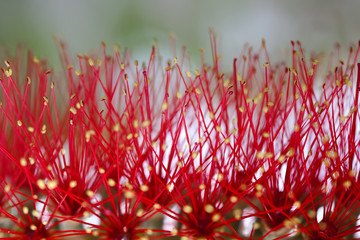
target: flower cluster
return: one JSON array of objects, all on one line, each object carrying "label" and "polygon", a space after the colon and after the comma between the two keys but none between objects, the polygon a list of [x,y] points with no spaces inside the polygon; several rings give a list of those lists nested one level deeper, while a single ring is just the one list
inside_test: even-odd
[{"label": "flower cluster", "polygon": [[39,60],[30,53],[25,61],[22,48],[17,50],[15,57],[5,56],[0,81],[0,239],[110,239],[115,240],[138,239],[296,239],[321,240],[358,239],[360,230],[360,116],[358,111],[360,84],[359,46],[351,47],[346,61],[341,61],[340,46],[327,59],[322,55],[306,54],[298,41],[291,44],[291,60],[274,64],[270,61],[264,41],[258,51],[247,47],[233,62],[232,73],[223,73],[214,38],[211,34],[213,63],[209,65],[203,60],[198,70],[190,71],[189,58],[184,48],[179,57],[165,63],[161,62],[157,48],[153,46],[148,63],[131,62],[129,51],[121,52],[117,46],[110,57],[103,43],[102,53],[87,56],[78,54],[78,62],[74,64],[63,43],[59,42],[59,50],[66,74],[53,73],[45,60]]}]

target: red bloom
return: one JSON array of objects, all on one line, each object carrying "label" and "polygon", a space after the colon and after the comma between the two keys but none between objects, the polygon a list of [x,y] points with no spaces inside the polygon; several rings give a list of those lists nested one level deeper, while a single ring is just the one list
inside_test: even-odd
[{"label": "red bloom", "polygon": [[[17,236],[23,239],[61,238],[83,234],[102,239],[155,239],[176,236],[193,239],[300,239],[352,239],[359,230],[359,123],[358,104],[359,100],[360,74],[355,71],[360,47],[351,48],[347,61],[343,62],[335,55],[331,57],[328,69],[320,64],[325,60],[314,54],[309,58],[299,43],[292,43],[291,63],[284,62],[277,64],[271,63],[264,41],[258,53],[248,47],[234,63],[232,73],[222,73],[213,33],[211,35],[214,65],[210,66],[203,61],[200,68],[194,71],[186,71],[189,64],[184,48],[180,57],[162,66],[156,47],[152,49],[149,60],[141,66],[132,63],[128,52],[121,53],[118,47],[109,57],[104,43],[101,56],[78,56],[78,63],[73,63],[63,43],[59,44],[67,77],[52,76],[44,62],[30,60],[25,76],[21,76],[20,58],[7,61],[1,77],[0,160],[5,167],[0,170],[1,189],[0,193],[1,215],[9,224],[0,230],[8,237]],[[68,222],[77,223],[77,228],[63,230]],[[57,89],[69,96],[61,100]],[[67,79],[66,88],[62,89],[62,77]],[[247,220],[255,222],[252,226],[246,226]],[[55,83],[47,83],[50,75]],[[31,82],[21,82],[28,76]]]}]

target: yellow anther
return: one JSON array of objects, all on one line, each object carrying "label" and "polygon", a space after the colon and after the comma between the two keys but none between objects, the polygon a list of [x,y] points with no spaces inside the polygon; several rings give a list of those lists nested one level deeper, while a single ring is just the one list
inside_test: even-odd
[{"label": "yellow anther", "polygon": [[329,150],[331,151],[326,151],[326,156],[331,159],[336,159],[338,156],[337,152],[333,150]]},{"label": "yellow anther", "polygon": [[115,132],[119,132],[120,130],[120,123],[118,123],[114,125],[113,130]]},{"label": "yellow anther", "polygon": [[240,209],[234,209],[233,212],[235,219],[237,220],[241,219],[242,215],[242,210]]},{"label": "yellow anther", "polygon": [[20,165],[24,167],[27,166],[27,162],[25,158],[21,158],[20,161]]},{"label": "yellow anther", "polygon": [[27,215],[29,212],[29,208],[25,206],[22,208],[24,214]]},{"label": "yellow anther", "polygon": [[350,188],[351,186],[351,181],[348,180],[344,182],[343,185],[344,188]]},{"label": "yellow anther", "polygon": [[238,197],[234,196],[231,196],[230,198],[230,202],[233,203],[237,203],[238,201]]},{"label": "yellow anther", "polygon": [[280,155],[277,161],[280,163],[285,162],[283,161],[287,158],[283,155]]},{"label": "yellow anther", "polygon": [[210,204],[206,204],[204,207],[205,212],[209,213],[210,214],[214,212],[215,210],[214,206]]},{"label": "yellow anther", "polygon": [[27,128],[29,132],[33,133],[35,129],[32,127],[30,126]]},{"label": "yellow anther", "polygon": [[267,132],[263,132],[262,136],[265,138],[269,138],[270,136],[271,135]]},{"label": "yellow anther", "polygon": [[150,124],[151,123],[150,120],[146,120],[142,122],[142,126],[144,127],[148,127]]},{"label": "yellow anther", "polygon": [[286,155],[287,157],[291,157],[295,155],[295,151],[294,148],[290,148],[287,153]]},{"label": "yellow anther", "polygon": [[142,209],[138,209],[136,213],[136,214],[138,217],[142,217],[144,213],[144,210]]},{"label": "yellow anther", "polygon": [[41,129],[41,133],[44,134],[46,133],[47,129],[45,124],[44,124]]},{"label": "yellow anther", "polygon": [[138,128],[139,126],[139,121],[138,120],[134,120],[133,123],[134,128]]},{"label": "yellow anther", "polygon": [[259,184],[256,184],[255,187],[257,191],[262,191],[263,189],[263,185]]},{"label": "yellow anther", "polygon": [[124,192],[125,198],[130,199],[134,198],[135,197],[135,193],[134,192],[130,190],[127,190]]},{"label": "yellow anther", "polygon": [[28,159],[30,164],[31,165],[35,164],[35,159],[33,157],[29,157]]},{"label": "yellow anther", "polygon": [[32,215],[36,218],[38,218],[40,216],[40,212],[34,209],[33,211],[32,209]]},{"label": "yellow anther", "polygon": [[127,136],[127,140],[131,140],[133,138],[133,134],[131,133],[130,132]]},{"label": "yellow anther", "polygon": [[90,198],[94,197],[95,195],[95,194],[92,190],[88,189],[90,190],[86,190],[86,195]]},{"label": "yellow anther", "polygon": [[224,175],[222,173],[218,173],[217,176],[217,181],[220,182],[224,180]]},{"label": "yellow anther", "polygon": [[6,77],[10,77],[12,74],[12,69],[7,69],[9,70],[5,70],[5,73]]},{"label": "yellow anther", "polygon": [[218,213],[217,213],[212,216],[212,220],[213,222],[217,222],[221,219],[221,215]]},{"label": "yellow anther", "polygon": [[154,209],[156,210],[161,209],[161,205],[159,203],[155,203],[153,206]]},{"label": "yellow anther", "polygon": [[86,142],[89,142],[91,137],[92,136],[96,134],[97,133],[93,130],[89,130],[85,132],[85,138]]},{"label": "yellow anther", "polygon": [[77,185],[77,181],[73,180],[71,182],[70,180],[69,187],[71,188],[75,188]]},{"label": "yellow anther", "polygon": [[76,114],[77,113],[77,109],[73,107],[71,107],[70,110],[71,113]]},{"label": "yellow anther", "polygon": [[46,187],[45,183],[43,179],[38,179],[37,182],[36,181],[38,187],[42,190],[46,189]]},{"label": "yellow anther", "polygon": [[189,205],[184,205],[183,207],[183,211],[188,214],[190,214],[193,210],[191,206]]},{"label": "yellow anther", "polygon": [[265,157],[265,153],[262,151],[258,151],[256,155],[257,159],[261,160],[262,159]]},{"label": "yellow anther", "polygon": [[116,183],[114,179],[110,178],[109,177],[108,181],[107,181],[109,186],[112,187],[116,186]]},{"label": "yellow anther", "polygon": [[180,99],[182,96],[180,92],[178,90],[176,94],[178,99]]},{"label": "yellow anther", "polygon": [[47,187],[51,190],[55,189],[56,188],[58,183],[57,184],[57,180],[49,180],[47,183]]},{"label": "yellow anther", "polygon": [[299,201],[295,201],[293,205],[294,207],[299,208],[301,207],[301,203]]},{"label": "yellow anther", "polygon": [[150,189],[149,188],[147,185],[141,185],[140,188],[141,191],[146,192]]},{"label": "yellow anther", "polygon": [[174,236],[178,234],[178,229],[177,228],[173,228],[170,233]]}]

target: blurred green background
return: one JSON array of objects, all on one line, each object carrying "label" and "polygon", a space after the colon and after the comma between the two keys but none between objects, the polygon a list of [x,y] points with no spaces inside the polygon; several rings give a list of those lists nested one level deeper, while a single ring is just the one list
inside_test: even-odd
[{"label": "blurred green background", "polygon": [[128,47],[132,49],[134,59],[144,59],[148,56],[155,38],[159,40],[160,51],[166,56],[170,49],[169,33],[174,33],[177,37],[177,46],[185,44],[188,48],[195,62],[199,60],[199,48],[204,48],[210,57],[210,44],[208,32],[209,27],[213,27],[219,38],[220,51],[224,58],[225,65],[231,63],[233,57],[237,57],[246,41],[257,48],[265,37],[270,54],[275,57],[290,47],[290,40],[300,40],[306,49],[329,52],[337,41],[347,48],[350,43],[356,43],[360,38],[360,1],[354,0],[341,1],[337,0],[304,0],[300,1],[256,0],[252,1],[188,0],[136,0],[126,1],[104,0],[42,0],[22,1],[0,1],[0,45],[8,47],[13,51],[17,43],[21,42],[33,50],[38,57],[48,57],[55,65],[59,63],[55,43],[52,37],[54,33],[68,43],[73,54],[86,53],[93,49],[98,49],[102,40],[110,46],[118,43],[121,47]]}]

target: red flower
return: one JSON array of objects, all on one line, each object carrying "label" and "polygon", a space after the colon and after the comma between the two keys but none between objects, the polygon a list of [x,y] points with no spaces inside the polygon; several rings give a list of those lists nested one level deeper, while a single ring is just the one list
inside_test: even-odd
[{"label": "red flower", "polygon": [[[188,61],[184,48],[180,57],[162,66],[156,47],[152,49],[149,60],[141,66],[136,62],[132,64],[129,52],[121,53],[117,47],[110,57],[103,43],[102,57],[78,55],[78,63],[73,63],[63,43],[59,44],[65,70],[65,77],[53,76],[44,62],[30,60],[25,76],[21,75],[20,58],[10,59],[2,70],[1,84],[0,147],[0,162],[5,167],[0,170],[1,189],[0,193],[1,215],[9,224],[0,230],[7,237],[17,236],[22,239],[64,238],[83,234],[102,239],[148,239],[169,238],[176,235],[186,239],[300,239],[352,239],[359,230],[359,139],[358,135],[360,74],[356,72],[359,48],[351,48],[347,62],[340,61],[336,55],[332,56],[327,69],[320,64],[324,61],[320,55],[311,54],[310,59],[298,42],[292,42],[291,62],[271,63],[264,41],[258,53],[249,47],[234,61],[232,73],[222,73],[213,33],[211,36],[213,54],[213,66],[202,62],[200,68],[194,71],[187,71]],[[59,89],[67,97],[60,101]],[[66,87],[62,89],[62,78],[67,79]],[[77,227],[69,227],[69,222],[76,223]],[[29,76],[32,82],[21,82]],[[252,226],[246,226],[246,221],[253,221]],[[55,83],[47,82],[50,76]]]}]

